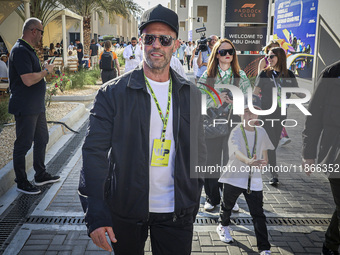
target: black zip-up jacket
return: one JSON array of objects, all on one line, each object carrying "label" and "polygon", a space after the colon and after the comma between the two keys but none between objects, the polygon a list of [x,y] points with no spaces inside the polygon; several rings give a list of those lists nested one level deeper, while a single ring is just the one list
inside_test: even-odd
[{"label": "black zip-up jacket", "polygon": [[[85,219],[89,234],[98,227],[112,226],[111,217],[117,217],[122,220],[134,223],[147,222],[149,214],[149,138],[151,107],[151,98],[146,87],[142,65],[134,70],[105,84],[98,92],[91,113],[88,131],[83,148],[83,166],[80,177],[79,192],[85,214]],[[175,210],[173,215],[174,219],[192,213],[194,219],[198,210],[203,180],[195,171],[195,166],[201,166],[205,164],[206,150],[204,140],[203,124],[201,114],[201,94],[195,85],[184,79],[170,68],[173,87],[172,97],[173,115],[173,130],[176,150],[174,176]]]},{"label": "black zip-up jacket", "polygon": [[[332,147],[336,145],[340,138],[340,102],[339,98],[340,92],[340,61],[339,61],[324,69],[320,76],[317,87],[309,104],[308,110],[313,115],[307,116],[304,130],[302,134],[303,138],[303,157],[306,159],[316,159],[318,150],[318,163],[322,162]],[[321,137],[320,144],[319,141],[320,135]],[[319,151],[318,148],[318,142],[319,144]]]}]

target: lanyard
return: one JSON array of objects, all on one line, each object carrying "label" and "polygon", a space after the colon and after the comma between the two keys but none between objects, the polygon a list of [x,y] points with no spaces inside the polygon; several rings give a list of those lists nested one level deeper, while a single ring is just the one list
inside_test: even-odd
[{"label": "lanyard", "polygon": [[[272,76],[275,86],[277,89],[277,98],[279,107],[281,107],[281,87],[282,87],[280,83],[277,83],[273,73],[275,73],[276,76],[278,74],[274,71],[273,70]],[[280,82],[282,82],[281,78],[280,77]]]},{"label": "lanyard", "polygon": [[[242,125],[240,126],[242,133],[246,146],[248,159],[249,158],[250,160],[256,153],[257,135],[257,131],[255,127],[255,138],[253,150],[251,155],[250,152],[249,147],[247,139],[243,126]],[[250,169],[248,179],[247,189],[247,193],[250,194],[251,192],[250,188],[251,186],[251,181],[252,171],[250,167]]]},{"label": "lanyard", "polygon": [[35,54],[38,59],[39,63],[39,65],[41,68],[42,71],[42,66],[40,60],[34,47],[33,47],[25,40],[21,38],[19,39],[23,41],[26,43],[34,50]]},{"label": "lanyard", "polygon": [[163,115],[162,111],[155,94],[145,75],[144,73],[144,75],[145,81],[155,102],[156,105],[161,119],[163,123],[163,126],[161,138],[162,142],[166,141],[165,140],[165,135],[168,122],[169,115],[171,102],[172,88],[172,83],[171,74],[170,77],[170,81],[169,86],[168,97],[167,108],[165,118]]},{"label": "lanyard", "polygon": [[135,55],[136,46],[134,47],[131,46],[132,51],[132,55]]}]

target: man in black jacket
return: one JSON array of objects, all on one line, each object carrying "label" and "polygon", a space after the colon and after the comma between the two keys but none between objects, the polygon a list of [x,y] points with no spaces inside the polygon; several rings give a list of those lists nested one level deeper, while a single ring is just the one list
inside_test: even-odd
[{"label": "man in black jacket", "polygon": [[[339,171],[340,157],[339,153],[340,147],[340,120],[339,116],[340,110],[340,103],[339,99],[340,91],[340,60],[325,69],[322,73],[316,90],[312,99],[309,105],[309,111],[312,115],[307,117],[303,134],[303,163],[305,167],[305,171],[309,174],[320,166],[327,164],[326,170],[330,171],[329,180],[336,207],[336,208],[325,236],[325,241],[323,247],[322,254],[328,255],[339,254],[340,238],[340,176]],[[315,161],[320,135],[321,137],[317,163],[321,165],[315,166]]]},{"label": "man in black jacket", "polygon": [[89,234],[95,244],[108,251],[113,250],[104,236],[107,232],[116,255],[135,255],[144,254],[144,247],[149,228],[153,253],[160,254],[189,255],[191,250],[193,223],[199,207],[199,201],[203,182],[200,176],[195,175],[194,166],[198,165],[202,166],[205,162],[205,150],[200,98],[201,94],[197,88],[170,68],[170,60],[178,45],[178,17],[176,13],[160,5],[143,13],[139,29],[141,30],[144,54],[143,63],[136,69],[108,83],[100,89],[91,112],[89,128],[83,148],[83,166],[80,178],[79,191],[85,214],[85,219]]}]

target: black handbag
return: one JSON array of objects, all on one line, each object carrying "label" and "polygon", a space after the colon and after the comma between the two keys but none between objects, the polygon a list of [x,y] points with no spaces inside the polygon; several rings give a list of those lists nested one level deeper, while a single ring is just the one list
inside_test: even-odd
[{"label": "black handbag", "polygon": [[[220,137],[224,137],[228,135],[230,130],[229,123],[230,118],[231,114],[231,110],[229,110],[228,105],[229,104],[225,103],[223,105],[218,108],[214,108],[212,107],[207,109],[207,115],[204,115],[204,119],[203,126],[204,124],[205,137],[208,139],[216,138]],[[220,121],[216,121],[217,120],[222,120]],[[215,123],[214,122],[215,119]]]}]

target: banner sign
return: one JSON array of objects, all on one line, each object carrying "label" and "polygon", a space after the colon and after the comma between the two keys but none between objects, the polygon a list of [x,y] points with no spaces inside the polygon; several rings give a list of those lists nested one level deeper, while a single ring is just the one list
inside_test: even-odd
[{"label": "banner sign", "polygon": [[297,53],[301,52],[310,54],[314,54],[315,48],[316,26],[317,16],[318,0],[293,0],[289,1],[283,0],[276,0],[275,4],[274,25],[274,39],[282,39],[283,47],[288,53]]},{"label": "banner sign", "polygon": [[267,23],[268,15],[268,10],[269,0],[226,0],[226,17],[225,22],[234,22],[239,23],[237,22],[256,23]]},{"label": "banner sign", "polygon": [[266,42],[267,27],[260,27],[256,26],[258,27],[225,27],[225,38],[229,39],[235,46],[236,50],[241,51],[261,51],[264,46],[265,46]]}]

